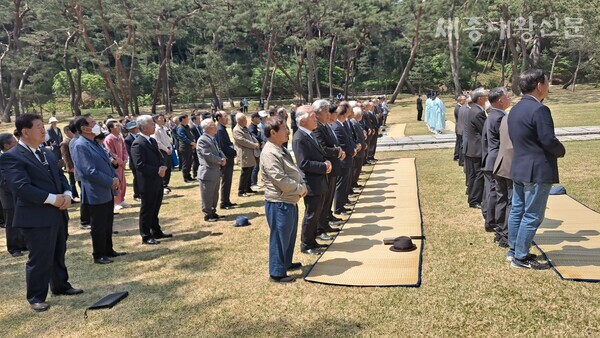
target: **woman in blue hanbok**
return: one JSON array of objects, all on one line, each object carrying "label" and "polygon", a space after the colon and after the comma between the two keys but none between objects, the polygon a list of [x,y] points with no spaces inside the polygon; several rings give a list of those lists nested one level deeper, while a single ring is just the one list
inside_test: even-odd
[{"label": "woman in blue hanbok", "polygon": [[431,122],[432,115],[434,114],[433,109],[434,111],[433,102],[433,101],[430,94],[427,95],[427,96],[425,108],[425,112],[424,121],[427,126],[431,130],[432,127]]},{"label": "woman in blue hanbok", "polygon": [[435,117],[432,122],[431,127],[436,133],[440,134],[445,128],[445,117],[446,109],[443,103],[438,94],[433,101],[432,104],[434,108],[434,113]]}]

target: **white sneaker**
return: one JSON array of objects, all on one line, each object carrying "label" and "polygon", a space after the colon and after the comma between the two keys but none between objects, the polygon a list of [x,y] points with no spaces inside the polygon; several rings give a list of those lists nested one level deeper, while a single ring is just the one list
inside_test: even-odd
[{"label": "white sneaker", "polygon": [[114,206],[114,211],[118,211],[124,208],[123,207],[123,206],[118,204]]},{"label": "white sneaker", "polygon": [[132,206],[128,203],[124,201],[119,205],[123,208],[128,208]]}]

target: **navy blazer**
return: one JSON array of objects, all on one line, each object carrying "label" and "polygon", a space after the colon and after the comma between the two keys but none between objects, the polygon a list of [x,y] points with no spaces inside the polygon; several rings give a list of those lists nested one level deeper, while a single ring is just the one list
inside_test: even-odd
[{"label": "navy blazer", "polygon": [[497,159],[500,146],[500,128],[501,122],[503,118],[506,114],[503,110],[495,108],[491,108],[485,125],[486,138],[483,141],[487,148],[487,158],[483,164],[483,170],[488,171],[493,171],[496,160]]},{"label": "navy blazer", "polygon": [[332,166],[332,170],[329,176],[337,176],[341,175],[341,165],[339,157],[338,159],[339,151],[335,148],[340,146],[334,137],[330,128],[324,124],[318,122],[317,128],[313,131],[313,135],[314,135],[321,146],[325,155],[325,158],[331,162]]},{"label": "navy blazer", "polygon": [[341,163],[341,168],[352,168],[352,157],[356,148],[356,144],[354,143],[353,138],[351,134],[347,129],[340,121],[336,121],[332,128],[339,142],[342,149],[346,154],[345,159]]},{"label": "navy blazer", "polygon": [[130,132],[124,139],[125,144],[129,159],[129,169],[134,170],[135,170],[134,162],[133,162],[131,154],[131,147],[136,138],[139,136],[139,133],[136,135]]},{"label": "navy blazer", "polygon": [[234,158],[237,156],[237,153],[232,142],[231,141],[228,133],[225,127],[219,123],[217,123],[217,130],[216,139],[220,149],[224,154],[227,159],[227,165],[233,165]]},{"label": "navy blazer", "polygon": [[17,228],[38,228],[65,225],[69,218],[66,210],[61,210],[49,204],[44,204],[49,194],[62,194],[70,189],[68,182],[60,170],[56,158],[53,153],[44,148],[40,149],[45,156],[48,166],[44,166],[30,150],[19,144],[0,157],[0,169],[13,195],[14,201],[14,211],[13,226]]},{"label": "navy blazer", "polygon": [[157,187],[162,187],[162,178],[158,175],[159,167],[165,165],[164,159],[161,152],[160,152],[157,144],[151,142],[157,142],[153,139],[147,140],[144,136],[140,134],[133,143],[131,149],[132,158],[137,172],[136,180],[137,178],[140,193],[144,193],[148,191],[155,191]]},{"label": "navy blazer", "polygon": [[[5,180],[2,174],[2,172],[0,169],[0,202],[2,206],[2,209],[14,209],[14,205],[13,196],[11,191],[8,185],[7,180]],[[0,154],[0,160],[3,155],[4,154]]]},{"label": "navy blazer", "polygon": [[510,174],[511,178],[516,181],[528,183],[559,183],[559,178],[557,158],[565,156],[565,148],[555,135],[553,120],[549,108],[530,95],[526,95],[512,108],[508,118],[508,132],[513,145],[514,153]]},{"label": "navy blazer", "polygon": [[301,175],[306,183],[308,191],[307,195],[312,196],[318,196],[327,193],[326,159],[322,148],[314,139],[303,131],[299,129],[296,133],[294,133],[292,145],[297,165],[300,170]]},{"label": "navy blazer", "polygon": [[58,133],[52,128],[51,127],[47,129],[47,133],[49,137],[49,139],[46,143],[47,146],[51,146],[52,147],[52,151],[55,156],[57,159],[61,159],[62,155],[61,156],[60,145],[63,140],[62,132],[61,132],[60,128],[57,128]]},{"label": "navy blazer", "polygon": [[463,137],[466,137],[465,144],[465,154],[467,157],[478,158],[482,158],[482,133],[486,118],[485,111],[479,106],[474,103],[466,116],[466,124]]},{"label": "navy blazer", "polygon": [[111,164],[107,152],[93,140],[90,140],[83,136],[81,136],[76,139],[72,149],[72,156],[75,168],[81,181],[82,200],[84,204],[93,205],[98,205],[107,203],[112,200],[114,196],[114,192],[112,188],[113,178],[118,177],[114,168]]}]

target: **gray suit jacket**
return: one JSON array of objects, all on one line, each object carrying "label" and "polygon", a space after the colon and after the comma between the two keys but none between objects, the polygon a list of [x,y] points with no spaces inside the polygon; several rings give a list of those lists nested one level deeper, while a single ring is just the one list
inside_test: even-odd
[{"label": "gray suit jacket", "polygon": [[500,136],[500,144],[497,157],[495,161],[493,173],[498,176],[510,179],[510,172],[512,164],[513,156],[513,147],[512,142],[509,136],[508,129],[507,120],[507,114],[502,118],[499,130]]},{"label": "gray suit jacket", "polygon": [[222,158],[226,158],[221,153],[209,135],[205,133],[198,140],[196,147],[197,154],[199,160],[198,177],[200,180],[213,181],[219,181],[221,172],[220,169],[221,168],[220,163]]}]

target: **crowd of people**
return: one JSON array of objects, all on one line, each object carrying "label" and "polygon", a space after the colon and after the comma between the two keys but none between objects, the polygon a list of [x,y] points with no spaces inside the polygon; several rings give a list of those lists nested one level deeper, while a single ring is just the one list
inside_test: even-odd
[{"label": "crowd of people", "polygon": [[549,80],[541,69],[531,69],[520,74],[519,84],[523,97],[508,113],[507,109],[511,106],[511,95],[505,87],[499,87],[488,90],[478,88],[465,95],[458,96],[455,111],[457,136],[454,157],[460,166],[464,167],[468,207],[481,209],[485,231],[494,233],[494,240],[499,247],[508,249],[506,259],[514,267],[540,270],[549,268],[548,264],[541,262],[530,250],[535,233],[543,220],[550,189],[553,183],[559,183],[557,159],[565,155],[565,148],[555,136],[553,121],[550,110],[542,101],[548,96]]},{"label": "crowd of people", "polygon": [[[94,264],[108,264],[128,253],[114,249],[120,244],[113,242],[113,216],[122,209],[132,207],[125,199],[127,186],[126,167],[132,172],[133,200],[140,202],[139,229],[142,245],[156,245],[173,235],[164,232],[158,217],[164,196],[172,191],[170,184],[171,172],[179,167],[185,183],[199,182],[204,221],[214,222],[220,219],[216,208],[229,209],[237,207],[230,195],[235,164],[241,168],[237,198],[248,197],[264,186],[266,219],[270,227],[269,272],[271,281],[284,283],[293,281],[286,271],[302,266],[291,262],[298,225],[298,200],[303,197],[305,207],[300,248],[303,253],[317,255],[328,245],[316,241],[331,241],[343,219],[335,216],[349,214],[350,195],[355,195],[362,166],[374,164],[377,139],[389,108],[376,98],[367,102],[344,101],[333,104],[326,100],[318,100],[311,105],[291,106],[289,116],[285,108],[263,110],[247,115],[241,111],[228,114],[222,111],[165,116],[161,114],[97,121],[90,115],[76,117],[61,129],[57,127],[58,121],[53,115],[47,130],[40,115],[22,114],[16,118],[14,133],[0,133],[0,194],[7,237],[7,249],[14,258],[30,251],[26,266],[27,301],[35,312],[49,309],[46,299],[49,287],[54,295],[75,295],[84,292],[69,283],[65,258],[69,216],[66,210],[74,203],[80,203],[80,228],[90,231],[92,242],[91,254]],[[294,137],[290,148],[288,117]],[[231,137],[228,131],[231,116]],[[294,151],[295,163],[289,151]]]}]

